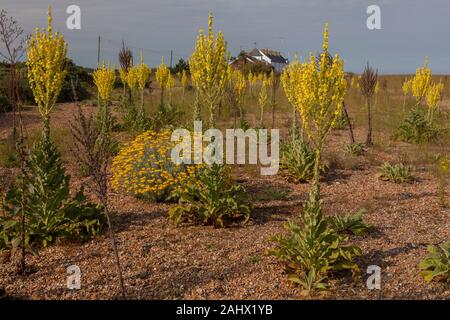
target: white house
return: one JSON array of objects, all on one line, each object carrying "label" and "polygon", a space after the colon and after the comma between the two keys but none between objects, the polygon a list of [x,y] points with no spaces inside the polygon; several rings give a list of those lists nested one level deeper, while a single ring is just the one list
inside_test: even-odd
[{"label": "white house", "polygon": [[282,56],[280,52],[272,50],[266,49],[260,49],[256,48],[251,51],[247,53],[248,56],[256,60],[264,62],[271,65],[275,70],[275,71],[280,72],[288,65],[288,60]]}]

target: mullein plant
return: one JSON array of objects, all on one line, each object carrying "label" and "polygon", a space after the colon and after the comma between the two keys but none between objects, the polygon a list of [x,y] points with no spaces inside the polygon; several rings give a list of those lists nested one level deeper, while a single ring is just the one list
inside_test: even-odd
[{"label": "mullein plant", "polygon": [[294,61],[284,69],[280,77],[283,88],[288,101],[292,109],[292,123],[290,136],[293,138],[297,137],[298,131],[298,122],[297,124],[298,111],[296,103],[296,99],[295,92],[297,84],[300,79],[299,79],[301,71],[301,65],[296,56]]},{"label": "mullein plant", "polygon": [[114,125],[114,119],[110,109],[111,97],[115,82],[116,78],[116,73],[115,69],[110,66],[103,63],[101,67],[94,71],[93,75],[94,83],[97,87],[98,93],[100,100],[100,109],[98,113],[97,112],[96,124],[100,130],[102,139],[105,139],[100,143],[110,146],[112,152],[114,148],[114,142],[112,139],[111,133]]},{"label": "mullein plant", "polygon": [[[209,13],[208,26],[208,32],[206,35],[202,29],[197,38],[195,49],[189,61],[192,83],[198,92],[200,98],[207,106],[209,113],[209,127],[214,128],[216,124],[217,113],[217,109],[224,92],[227,76],[228,59],[229,55],[227,51],[227,44],[221,31],[215,36],[213,29],[213,16]],[[195,110],[194,114],[200,114],[199,110]]]},{"label": "mullein plant", "polygon": [[[353,260],[354,256],[362,254],[360,248],[353,246],[343,246],[348,238],[334,229],[323,215],[319,181],[321,157],[326,138],[341,114],[343,102],[347,84],[344,72],[344,61],[336,54],[333,59],[329,59],[328,46],[328,24],[325,24],[324,35],[323,52],[317,60],[311,52],[310,58],[302,63],[296,61],[296,72],[289,77],[288,94],[292,104],[298,109],[302,122],[303,130],[315,148],[315,157],[312,186],[304,211],[300,218],[300,225],[293,221],[289,221],[286,226],[290,234],[286,236],[278,236],[272,239],[278,245],[268,252],[285,262],[289,276],[289,280],[303,287],[305,294],[310,295],[315,291],[325,289],[327,278],[332,271],[347,269],[358,271],[358,267]],[[291,82],[293,77],[296,81]]]},{"label": "mullein plant", "polygon": [[43,128],[42,137],[34,147],[18,180],[13,184],[2,205],[6,215],[0,219],[0,233],[6,229],[5,235],[10,239],[13,247],[17,244],[16,237],[16,215],[21,211],[27,216],[22,218],[22,227],[26,229],[22,234],[22,245],[37,249],[43,247],[61,238],[76,238],[83,239],[98,232],[101,227],[100,210],[97,206],[85,202],[82,188],[72,200],[70,196],[70,176],[66,175],[60,154],[50,138],[50,116],[62,87],[66,73],[65,66],[67,46],[61,34],[53,33],[51,7],[48,8],[48,26],[46,30],[37,29],[28,44],[27,55],[28,79],[42,118]]},{"label": "mullein plant", "polygon": [[275,116],[277,92],[280,84],[280,80],[277,76],[273,70],[272,71],[269,78],[271,80],[269,81],[271,88],[270,87],[271,94],[270,103],[272,111],[272,128],[276,127],[275,126]]},{"label": "mullein plant", "polygon": [[185,91],[188,86],[188,78],[186,70],[182,70],[181,74],[179,75],[180,81],[182,88],[182,96],[184,99],[185,95]]},{"label": "mullein plant", "polygon": [[[439,105],[444,87],[442,82],[435,83],[432,78],[432,72],[428,65],[428,58],[426,58],[424,66],[416,70],[415,76],[411,79],[404,82],[402,89],[404,93],[405,97],[410,93],[414,99],[414,103],[411,112],[402,125],[396,131],[395,136],[405,141],[418,143],[425,142],[436,139],[438,133],[438,129],[435,125],[436,113],[439,109]],[[421,108],[422,104],[427,106],[427,114],[423,115]]]},{"label": "mullein plant", "polygon": [[65,78],[67,74],[66,65],[67,45],[62,35],[57,32],[53,34],[51,7],[49,7],[48,18],[48,25],[47,30],[41,29],[36,29],[29,42],[27,53],[28,81],[41,115],[43,126],[43,139],[48,143],[50,140],[50,115],[55,105],[63,84]]},{"label": "mullein plant", "polygon": [[170,70],[164,62],[164,58],[163,57],[161,63],[158,67],[156,71],[156,80],[159,85],[161,90],[160,97],[160,107],[164,109],[164,104],[165,90],[169,88],[171,75]]},{"label": "mullein plant", "polygon": [[[228,72],[228,79],[227,83],[228,87],[229,99],[231,103],[238,113],[239,115],[239,121],[238,126],[240,127],[244,126],[245,122],[244,115],[244,110],[243,105],[247,86],[247,82],[244,74],[239,70],[235,70],[231,67],[229,67]],[[235,113],[235,127],[236,125],[236,111]]]},{"label": "mullein plant", "polygon": [[138,125],[143,131],[146,127],[146,120],[147,118],[145,113],[144,102],[144,95],[146,86],[150,78],[151,70],[147,64],[145,64],[143,56],[141,51],[140,58],[141,56],[141,63],[135,67],[137,76],[137,85],[140,92],[140,106],[138,112]]},{"label": "mullein plant", "polygon": [[269,93],[268,93],[270,86],[270,80],[265,74],[262,79],[262,83],[258,99],[260,109],[260,113],[259,128],[264,128],[264,112],[266,108],[269,101]]}]

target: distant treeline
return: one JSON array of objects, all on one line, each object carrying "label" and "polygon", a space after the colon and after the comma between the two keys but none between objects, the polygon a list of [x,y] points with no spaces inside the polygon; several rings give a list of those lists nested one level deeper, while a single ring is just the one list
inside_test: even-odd
[{"label": "distant treeline", "polygon": [[[76,97],[79,101],[89,99],[92,95],[92,87],[93,83],[92,76],[92,69],[85,68],[74,64],[72,60],[68,59],[67,62],[67,69],[68,73],[57,102],[72,102],[76,99],[73,93],[73,89],[75,87]],[[0,61],[0,112],[7,112],[12,110],[7,98],[9,74],[9,64]],[[29,86],[27,78],[27,69],[25,63],[22,62],[18,64],[18,68],[20,76],[20,92],[21,98],[25,104],[34,104],[34,99],[33,94]]]}]

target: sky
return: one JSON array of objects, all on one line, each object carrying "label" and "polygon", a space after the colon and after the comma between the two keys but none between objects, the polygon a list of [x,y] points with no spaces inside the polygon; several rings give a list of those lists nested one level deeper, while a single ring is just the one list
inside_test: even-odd
[{"label": "sky", "polygon": [[[431,67],[436,74],[450,74],[450,0],[286,0],[93,0],[1,0],[0,7],[16,18],[28,34],[36,27],[45,27],[47,6],[53,5],[54,28],[62,33],[69,44],[69,56],[78,64],[90,67],[97,66],[97,50],[98,36],[101,36],[101,59],[118,65],[117,55],[122,41],[133,50],[136,58],[142,48],[146,63],[156,66],[164,55],[167,64],[172,50],[174,63],[181,58],[187,60],[191,54],[199,28],[207,28],[208,11],[214,13],[214,30],[223,30],[231,55],[236,56],[241,49],[250,50],[256,46],[281,51],[284,56],[292,60],[296,53],[301,57],[320,50],[324,23],[328,21],[330,29],[330,51],[344,58],[346,71],[360,72],[368,61],[383,74],[412,73],[424,62],[425,56],[429,57]],[[81,30],[68,30],[66,26],[67,15],[66,8],[73,3],[81,8]],[[378,5],[381,10],[381,30],[369,30],[366,25],[368,16],[366,12],[368,5]]]}]

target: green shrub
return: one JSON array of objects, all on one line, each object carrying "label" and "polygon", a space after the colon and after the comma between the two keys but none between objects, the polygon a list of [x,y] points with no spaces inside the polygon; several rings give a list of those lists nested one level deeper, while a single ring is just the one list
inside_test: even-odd
[{"label": "green shrub", "polygon": [[142,108],[137,108],[134,106],[130,106],[126,112],[123,117],[123,123],[126,130],[136,133],[141,133],[146,131],[150,129],[151,120]]},{"label": "green shrub", "polygon": [[391,181],[395,183],[399,183],[412,182],[413,179],[412,174],[412,169],[410,166],[406,166],[402,163],[392,165],[386,161],[381,167],[380,170],[379,178],[385,181]]},{"label": "green shrub", "polygon": [[27,244],[33,247],[43,247],[60,239],[75,239],[84,240],[100,232],[104,222],[104,218],[101,206],[88,203],[81,189],[73,199],[69,199],[69,183],[70,177],[65,174],[59,152],[52,143],[42,140],[35,147],[27,163],[25,172],[20,176],[5,197],[3,205],[4,216],[0,219],[0,232],[4,246],[17,247],[20,243],[22,208],[23,203],[26,226]]},{"label": "green shrub", "polygon": [[359,156],[363,154],[367,149],[365,144],[361,143],[348,143],[350,144],[345,144],[343,148],[345,153]]},{"label": "green shrub", "polygon": [[335,216],[327,217],[327,221],[330,227],[340,234],[344,233],[349,234],[358,235],[356,236],[361,236],[367,233],[373,226],[363,223],[363,215],[365,212],[365,210],[361,210],[355,214],[351,214],[343,216]]},{"label": "green shrub", "polygon": [[340,130],[346,128],[347,124],[348,126],[348,121],[343,111],[340,116],[336,121],[333,126],[334,129],[336,129]]},{"label": "green shrub", "polygon": [[11,140],[8,140],[0,142],[0,167],[15,167],[19,165],[19,158],[17,154],[17,152],[13,143]]},{"label": "green shrub", "polygon": [[438,246],[429,245],[428,249],[429,255],[425,259],[420,262],[419,267],[421,271],[420,273],[425,280],[425,281],[429,282],[433,280],[442,281],[450,285],[450,242],[446,242]]},{"label": "green shrub", "polygon": [[416,143],[422,143],[435,141],[437,139],[439,131],[433,124],[429,122],[421,112],[417,110],[413,110],[410,114],[404,121],[396,131],[394,135],[395,139],[400,140],[405,142]]},{"label": "green shrub", "polygon": [[303,183],[308,181],[312,179],[314,174],[314,165],[316,156],[314,152],[308,145],[304,140],[299,137],[292,137],[282,146],[281,153],[281,168],[285,169],[288,177],[294,182]]},{"label": "green shrub", "polygon": [[12,111],[12,107],[7,98],[1,91],[0,94],[0,113],[4,113]]},{"label": "green shrub", "polygon": [[270,239],[277,244],[276,248],[269,250],[268,253],[276,257],[280,260],[285,263],[285,267],[289,280],[299,285],[304,289],[303,294],[310,295],[316,291],[325,290],[327,287],[327,279],[332,272],[343,270],[350,270],[354,273],[359,271],[359,267],[354,261],[355,257],[361,255],[361,249],[353,245],[344,245],[348,240],[347,236],[338,232],[328,223],[328,219],[323,218],[321,204],[313,194],[312,192],[298,224],[293,221],[289,221],[285,227],[289,232],[289,236],[277,236]]},{"label": "green shrub", "polygon": [[199,170],[196,174],[186,181],[184,185],[175,192],[179,198],[179,205],[173,208],[169,212],[169,217],[177,226],[184,220],[192,221],[206,225],[213,225],[216,227],[224,227],[233,221],[239,220],[245,223],[250,219],[252,210],[249,199],[244,187],[241,185],[234,184],[224,165],[213,164]]},{"label": "green shrub", "polygon": [[150,121],[149,126],[151,130],[160,130],[164,128],[173,128],[179,125],[182,114],[182,112],[178,111],[174,106],[170,105],[160,105],[157,112],[150,117]]}]

